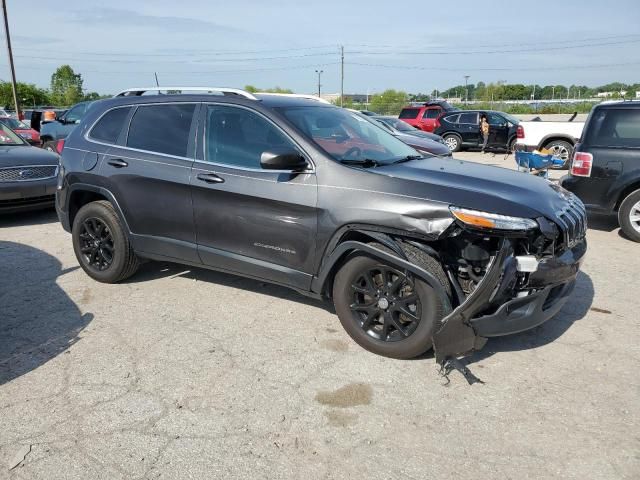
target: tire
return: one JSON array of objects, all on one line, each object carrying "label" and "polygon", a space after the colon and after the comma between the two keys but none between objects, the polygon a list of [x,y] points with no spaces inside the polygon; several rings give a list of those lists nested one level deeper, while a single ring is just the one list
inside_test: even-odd
[{"label": "tire", "polygon": [[559,169],[567,169],[571,160],[573,152],[573,145],[567,141],[559,140],[555,140],[545,144],[543,148],[554,151],[554,155],[558,156],[564,160],[564,163],[560,166],[556,166],[552,168]]},{"label": "tire", "polygon": [[133,275],[139,267],[139,262],[131,246],[128,236],[111,204],[106,201],[96,201],[84,205],[75,216],[72,228],[72,238],[74,251],[79,264],[90,277],[102,283],[117,283]]},{"label": "tire", "polygon": [[628,195],[622,202],[619,209],[618,214],[619,223],[624,234],[631,240],[636,242],[640,242],[640,190],[636,190]]},{"label": "tire", "polygon": [[461,138],[455,134],[445,134],[443,137],[444,142],[449,148],[450,152],[457,152],[461,150],[462,144]]},{"label": "tire", "polygon": [[[367,350],[383,356],[400,359],[408,359],[416,357],[428,351],[432,346],[432,337],[446,314],[445,308],[435,290],[426,283],[410,274],[404,276],[411,291],[404,290],[399,296],[392,292],[384,292],[385,287],[381,280],[383,275],[391,279],[386,285],[396,282],[404,272],[371,257],[362,255],[350,258],[337,273],[333,285],[333,300],[337,314],[344,328],[354,341]],[[432,273],[443,285],[448,293],[450,288],[446,275],[437,261],[416,248],[408,245],[402,245],[409,247],[405,251],[409,260]],[[379,297],[369,296],[358,291],[366,282],[361,282],[365,273],[381,271],[378,277],[370,277],[384,290]],[[391,326],[388,334],[383,339],[382,320],[386,314],[396,317],[396,323],[405,328],[405,334],[401,334],[399,329]],[[415,320],[398,312],[397,307],[403,303],[403,299],[414,298],[414,293],[419,303],[405,305],[405,311],[415,313]],[[365,325],[370,316],[379,315],[374,327],[369,328]],[[383,299],[388,304],[386,309],[379,308]],[[391,252],[386,248],[374,243],[375,247]],[[375,307],[365,307],[375,301],[378,297]],[[361,304],[368,311],[357,311]],[[403,318],[409,322],[402,323]]]},{"label": "tire", "polygon": [[42,146],[43,149],[54,153],[58,153],[56,149],[56,142],[52,141],[45,141]]},{"label": "tire", "polygon": [[507,152],[509,153],[513,153],[517,139],[518,138],[512,138],[508,143],[507,148]]}]

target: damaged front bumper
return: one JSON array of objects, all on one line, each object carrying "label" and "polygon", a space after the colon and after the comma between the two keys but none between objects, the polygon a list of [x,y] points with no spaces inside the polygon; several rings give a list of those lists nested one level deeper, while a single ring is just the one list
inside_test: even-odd
[{"label": "damaged front bumper", "polygon": [[513,249],[511,242],[504,238],[485,275],[472,293],[456,308],[442,320],[442,327],[433,335],[433,343],[437,362],[443,366],[447,360],[469,354],[483,347],[489,337],[506,335],[521,332],[535,327],[555,316],[566,302],[575,285],[575,280],[586,251],[586,240],[582,241],[565,251],[562,255],[548,258],[540,262],[536,271],[530,275],[528,285],[530,293],[499,303],[496,309],[492,306],[497,296],[504,293],[505,286],[510,284],[510,275],[515,275]]}]

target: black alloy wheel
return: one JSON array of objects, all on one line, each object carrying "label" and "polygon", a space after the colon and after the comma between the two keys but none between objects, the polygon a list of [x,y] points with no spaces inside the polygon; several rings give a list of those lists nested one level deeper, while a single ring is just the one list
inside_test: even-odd
[{"label": "black alloy wheel", "polygon": [[381,341],[392,342],[404,339],[414,333],[420,321],[421,315],[421,303],[412,280],[403,273],[387,266],[377,265],[362,272],[351,287],[353,302],[350,306],[352,312],[362,329],[370,336]]},{"label": "black alloy wheel", "polygon": [[88,266],[98,271],[103,271],[109,268],[113,262],[114,254],[114,242],[112,234],[108,226],[101,220],[92,216],[83,221],[79,235],[80,241],[80,251],[84,258]]}]

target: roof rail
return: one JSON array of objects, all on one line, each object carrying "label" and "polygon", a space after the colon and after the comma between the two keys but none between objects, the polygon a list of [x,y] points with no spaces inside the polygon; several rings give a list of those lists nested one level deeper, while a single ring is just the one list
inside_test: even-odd
[{"label": "roof rail", "polygon": [[251,100],[258,100],[255,96],[245,90],[233,88],[221,87],[195,87],[173,86],[165,86],[161,87],[149,87],[131,88],[121,91],[113,97],[132,96],[140,96],[148,92],[157,92],[158,96],[164,92],[197,92],[216,93],[224,95],[235,95],[244,97]]},{"label": "roof rail", "polygon": [[315,95],[305,94],[280,93],[263,92],[255,92],[260,95],[279,96],[289,97],[296,98],[300,98],[318,101],[318,102],[327,104],[331,104],[330,102],[322,98]]}]

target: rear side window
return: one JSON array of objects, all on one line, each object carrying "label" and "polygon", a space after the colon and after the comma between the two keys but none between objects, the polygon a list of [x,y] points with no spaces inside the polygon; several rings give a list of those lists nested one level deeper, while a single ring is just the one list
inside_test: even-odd
[{"label": "rear side window", "polygon": [[122,130],[125,121],[132,107],[124,107],[122,108],[117,108],[109,111],[104,115],[100,119],[92,129],[89,135],[93,139],[106,143],[115,144]]},{"label": "rear side window", "polygon": [[640,147],[640,109],[628,109],[600,109],[594,113],[588,127],[585,141],[589,145],[608,147],[629,147],[636,148]]},{"label": "rear side window", "polygon": [[437,108],[432,108],[426,110],[423,116],[423,118],[428,119],[433,119],[437,118],[440,114],[441,113],[441,109]]},{"label": "rear side window", "polygon": [[478,114],[476,113],[461,113],[460,116],[458,123],[463,124],[478,124]]},{"label": "rear side window", "polygon": [[399,116],[400,119],[415,119],[418,115],[420,109],[416,108],[408,108],[402,110]]},{"label": "rear side window", "polygon": [[457,124],[460,116],[460,114],[456,114],[452,115],[449,115],[443,118],[445,119],[442,119],[452,124]]},{"label": "rear side window", "polygon": [[127,141],[127,146],[133,148],[181,157],[186,157],[190,131],[193,115],[195,108],[195,104],[165,104],[158,105],[139,106],[132,119],[129,130]]}]

